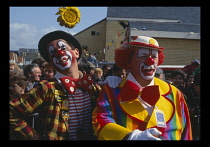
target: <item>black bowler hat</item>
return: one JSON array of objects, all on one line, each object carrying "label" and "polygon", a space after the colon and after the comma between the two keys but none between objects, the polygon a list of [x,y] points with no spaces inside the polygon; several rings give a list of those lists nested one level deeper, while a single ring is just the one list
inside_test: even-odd
[{"label": "black bowler hat", "polygon": [[49,57],[48,55],[49,53],[46,48],[49,43],[54,40],[61,39],[62,39],[73,45],[73,46],[79,50],[79,58],[77,60],[81,57],[82,53],[82,49],[80,44],[76,38],[75,38],[70,34],[66,32],[59,30],[55,31],[54,31],[47,34],[42,37],[39,42],[38,47],[40,53],[43,58],[48,62],[49,62]]}]

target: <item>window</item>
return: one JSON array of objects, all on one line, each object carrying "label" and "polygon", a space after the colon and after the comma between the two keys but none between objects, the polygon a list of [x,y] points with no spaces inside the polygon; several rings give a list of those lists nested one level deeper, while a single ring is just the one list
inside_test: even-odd
[{"label": "window", "polygon": [[95,35],[97,33],[95,31],[91,31],[91,35]]}]

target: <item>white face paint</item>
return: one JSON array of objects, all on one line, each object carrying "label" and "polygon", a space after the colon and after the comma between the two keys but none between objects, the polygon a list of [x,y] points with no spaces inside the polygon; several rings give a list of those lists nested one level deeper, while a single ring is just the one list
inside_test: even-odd
[{"label": "white face paint", "polygon": [[[157,61],[156,63],[155,59],[158,58],[158,50],[152,49],[139,49],[138,56],[138,57],[143,59],[143,61],[144,62],[140,63],[140,73],[142,78],[146,80],[152,80],[154,77],[156,71],[157,65]],[[149,59],[147,58],[153,58],[154,60],[154,64],[150,65],[145,64],[148,62],[145,62]]]},{"label": "white face paint", "polygon": [[[58,67],[58,68],[62,70],[66,70],[66,69],[70,68],[71,64],[72,54],[68,51],[66,51],[66,55],[63,56],[59,58],[53,57],[53,61],[54,65]],[[62,66],[62,62],[66,62],[68,64],[63,65]]]},{"label": "white face paint", "polygon": [[[69,50],[65,50],[67,49],[67,45],[64,41],[60,40],[57,43],[59,48],[57,48],[52,45],[51,44],[48,48],[49,52],[49,54],[51,57],[53,61],[53,64],[61,70],[65,70],[69,68],[70,68],[70,67],[72,63],[72,55]],[[61,52],[62,50],[62,53],[58,54],[59,50]]]}]

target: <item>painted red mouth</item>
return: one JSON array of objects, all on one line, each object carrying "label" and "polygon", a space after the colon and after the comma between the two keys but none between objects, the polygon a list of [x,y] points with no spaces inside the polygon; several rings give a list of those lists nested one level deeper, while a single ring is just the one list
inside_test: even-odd
[{"label": "painted red mouth", "polygon": [[141,70],[144,75],[147,76],[152,76],[155,70],[156,69],[144,69],[142,65],[142,67]]},{"label": "painted red mouth", "polygon": [[67,55],[66,55],[62,57],[58,60],[59,61],[55,63],[58,64],[59,64],[64,67],[68,65],[68,59],[71,58]]}]

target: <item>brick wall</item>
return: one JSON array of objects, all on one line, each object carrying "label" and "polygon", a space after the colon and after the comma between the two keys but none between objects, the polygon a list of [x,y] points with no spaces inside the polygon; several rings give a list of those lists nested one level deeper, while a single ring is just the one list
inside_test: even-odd
[{"label": "brick wall", "polygon": [[157,38],[159,45],[160,46],[165,48],[164,55],[165,53],[165,59],[163,65],[186,65],[192,63],[190,62],[196,59],[200,61],[200,40],[190,39],[175,39],[161,38]]},{"label": "brick wall", "polygon": [[[81,45],[87,45],[88,47],[88,51],[92,53],[98,53],[95,55],[100,62],[104,59],[109,62],[114,62],[114,50],[120,46],[120,42],[124,39],[124,34],[121,34],[124,30],[122,26],[118,23],[121,21],[108,21],[104,20],[88,28],[75,36],[79,41],[80,41]],[[200,61],[200,40],[192,39],[185,39],[155,38],[158,42],[160,46],[166,48],[164,52],[165,54],[165,59],[163,65],[186,65],[192,63],[190,62],[196,59]],[[100,35],[91,36],[91,31],[95,31],[100,33]],[[109,44],[109,49],[107,49],[105,54],[102,53],[103,48],[107,47],[110,42],[111,44],[110,46]],[[115,38],[120,32],[121,35],[119,37]],[[85,55],[83,52],[83,56],[86,57]],[[113,39],[115,41],[112,43]]]},{"label": "brick wall", "polygon": [[[81,46],[86,45],[88,46],[88,52],[93,54],[96,53],[95,57],[100,61],[102,61],[104,58],[104,53],[102,52],[105,47],[106,31],[105,32],[106,26],[106,22],[107,21],[103,20],[92,26],[79,33],[75,35],[75,38],[77,38],[81,45]],[[86,58],[89,57],[83,52],[82,56]],[[91,33],[93,30],[96,34],[94,35],[91,34]],[[98,34],[96,33],[100,33]]]}]

